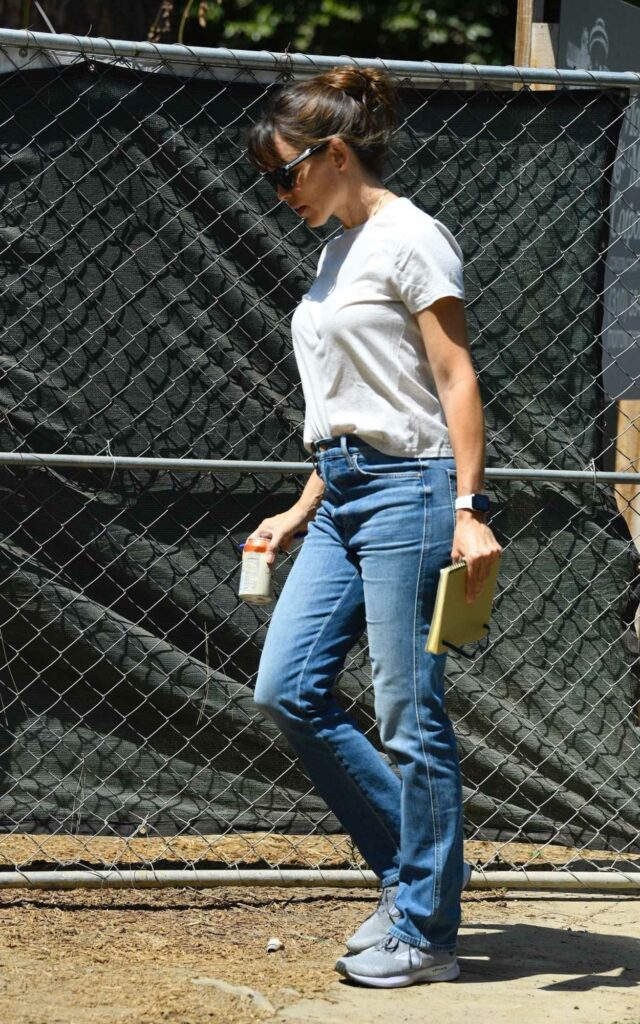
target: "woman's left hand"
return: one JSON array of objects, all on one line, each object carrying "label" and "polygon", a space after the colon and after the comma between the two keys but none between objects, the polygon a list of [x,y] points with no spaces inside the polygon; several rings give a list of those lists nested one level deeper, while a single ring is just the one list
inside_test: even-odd
[{"label": "woman's left hand", "polygon": [[465,595],[467,603],[473,603],[479,595],[490,571],[493,562],[500,556],[502,549],[490,528],[474,513],[462,509],[456,515],[456,522],[452,550],[452,562],[464,559],[467,565],[467,582]]}]

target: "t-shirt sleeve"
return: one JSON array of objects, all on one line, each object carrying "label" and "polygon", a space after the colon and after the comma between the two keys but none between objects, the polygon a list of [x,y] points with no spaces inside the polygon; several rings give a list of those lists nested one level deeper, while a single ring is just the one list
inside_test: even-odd
[{"label": "t-shirt sleeve", "polygon": [[463,253],[453,235],[446,226],[432,218],[420,224],[400,245],[394,264],[394,283],[398,293],[410,312],[414,314],[427,307],[441,297],[452,296],[464,299],[463,262]]}]

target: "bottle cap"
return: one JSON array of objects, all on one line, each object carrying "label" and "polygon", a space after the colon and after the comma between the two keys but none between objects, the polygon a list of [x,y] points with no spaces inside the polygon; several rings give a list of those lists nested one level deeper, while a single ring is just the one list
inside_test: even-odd
[{"label": "bottle cap", "polygon": [[243,546],[243,553],[252,551],[261,553],[267,551],[268,547],[268,539],[260,539],[255,541],[247,541]]}]

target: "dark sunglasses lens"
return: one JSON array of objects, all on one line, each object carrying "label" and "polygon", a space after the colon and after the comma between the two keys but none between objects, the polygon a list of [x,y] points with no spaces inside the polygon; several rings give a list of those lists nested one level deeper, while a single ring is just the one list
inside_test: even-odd
[{"label": "dark sunglasses lens", "polygon": [[279,179],[280,183],[284,189],[289,190],[293,187],[294,183],[294,173],[290,170],[285,170],[281,169],[280,175]]},{"label": "dark sunglasses lens", "polygon": [[288,191],[293,185],[293,177],[291,171],[281,168],[277,168],[273,171],[269,172],[264,175],[266,179],[273,188],[277,190],[278,186]]}]

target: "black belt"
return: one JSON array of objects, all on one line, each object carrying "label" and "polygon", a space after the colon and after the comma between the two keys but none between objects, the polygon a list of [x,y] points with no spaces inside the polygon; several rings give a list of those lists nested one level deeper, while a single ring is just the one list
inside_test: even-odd
[{"label": "black belt", "polygon": [[313,454],[333,448],[342,446],[342,437],[346,438],[347,448],[370,447],[370,445],[355,434],[350,434],[320,439],[317,441],[311,441],[310,446]]},{"label": "black belt", "polygon": [[312,453],[315,454],[319,451],[325,451],[331,448],[340,446],[341,442],[339,437],[333,437],[331,438],[321,439],[318,441],[311,441],[310,445]]}]

